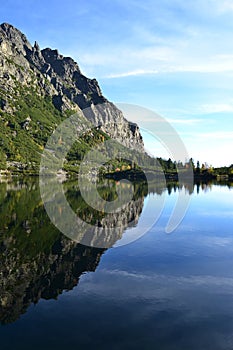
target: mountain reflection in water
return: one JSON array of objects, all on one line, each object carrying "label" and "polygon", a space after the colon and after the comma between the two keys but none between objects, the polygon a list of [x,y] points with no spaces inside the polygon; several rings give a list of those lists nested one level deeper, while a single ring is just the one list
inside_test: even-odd
[{"label": "mountain reflection in water", "polygon": [[[0,184],[1,225],[0,234],[0,320],[2,324],[15,322],[27,309],[32,303],[36,303],[41,299],[56,299],[63,291],[71,290],[78,284],[80,276],[85,272],[95,270],[105,249],[90,248],[77,243],[62,235],[53,225],[47,215],[41,200],[38,182],[30,180],[14,183],[8,183],[4,182]],[[127,227],[136,226],[144,205],[144,199],[148,194],[147,186],[142,184],[134,184],[134,195],[132,200],[128,203],[123,212],[105,216],[103,210],[97,211],[93,210],[83,201],[76,182],[69,182],[64,185],[66,196],[71,206],[83,220],[97,226],[101,225],[118,226],[118,236],[111,237],[111,246],[120,239]],[[113,200],[116,195],[116,187],[122,184],[109,181],[100,185],[99,191],[101,196],[106,200]],[[166,189],[157,182],[154,186],[154,194],[159,196],[166,191],[170,194],[179,190],[182,186],[175,183],[168,184]],[[208,189],[210,185],[199,183],[196,187],[197,191]],[[191,194],[195,188],[186,187],[187,192]]]}]

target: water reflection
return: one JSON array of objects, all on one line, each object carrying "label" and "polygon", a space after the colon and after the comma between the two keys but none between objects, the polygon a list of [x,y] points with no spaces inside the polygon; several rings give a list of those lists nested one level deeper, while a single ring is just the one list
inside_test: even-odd
[{"label": "water reflection", "polygon": [[[1,208],[0,219],[2,223],[0,233],[0,323],[14,322],[21,314],[25,312],[31,303],[37,303],[40,298],[46,299],[55,298],[65,290],[70,290],[77,285],[80,275],[86,271],[94,271],[105,249],[88,248],[65,237],[52,225],[44,209],[41,199],[37,181],[7,182],[0,183],[0,202]],[[74,210],[81,216],[83,220],[89,221],[93,224],[102,225],[119,225],[118,236],[110,237],[113,245],[120,238],[127,227],[136,224],[143,208],[145,195],[147,195],[147,186],[135,186],[134,198],[128,204],[123,213],[121,212],[117,215],[109,215],[106,222],[103,211],[95,212],[83,201],[76,183],[67,183],[64,187],[69,201]],[[105,185],[100,187],[101,195],[106,198],[112,198],[115,194],[115,184],[110,186]]]},{"label": "water reflection", "polygon": [[[44,209],[40,196],[38,182],[29,180],[13,183],[0,183],[0,219],[2,224],[0,231],[0,322],[4,324],[16,321],[27,309],[31,303],[36,303],[41,299],[57,298],[65,290],[70,290],[78,284],[80,276],[86,271],[95,271],[95,270],[105,249],[88,248],[76,243],[62,235],[51,223]],[[72,207],[82,219],[95,225],[112,226],[118,225],[119,229],[116,236],[110,237],[112,245],[121,238],[126,228],[137,224],[143,209],[145,198],[148,194],[148,187],[144,184],[134,184],[134,195],[132,200],[128,203],[123,212],[121,211],[117,214],[105,216],[104,210],[94,211],[83,201],[76,183],[70,182],[64,185],[67,198]],[[191,187],[186,184],[168,183],[166,188],[158,183],[154,183],[152,194],[160,196],[167,191],[169,195],[185,188],[188,194],[210,191],[213,184],[207,183],[199,183]],[[116,187],[120,184],[116,182],[108,182],[100,184],[99,191],[103,198],[110,200],[116,196]],[[233,184],[225,183],[229,188]]]},{"label": "water reflection", "polygon": [[7,323],[15,321],[20,315],[25,312],[31,303],[37,303],[40,298],[48,299],[57,297],[64,290],[70,290],[77,284],[80,276],[84,271],[94,271],[104,250],[92,249],[79,245],[60,234],[51,223],[44,210],[41,200],[37,182],[31,182],[11,183],[1,183],[0,188],[1,210],[0,219],[2,223],[0,233],[0,319],[1,323]]}]

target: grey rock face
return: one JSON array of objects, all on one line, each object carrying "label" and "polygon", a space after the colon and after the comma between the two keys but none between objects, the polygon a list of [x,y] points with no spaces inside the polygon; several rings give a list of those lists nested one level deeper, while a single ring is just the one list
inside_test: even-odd
[{"label": "grey rock face", "polygon": [[18,53],[25,55],[27,49],[32,49],[31,45],[28,41],[25,35],[22,33],[17,29],[11,25],[7,23],[4,23],[0,25],[0,32],[3,40],[7,41],[7,42],[11,43],[12,47],[15,48]]},{"label": "grey rock face", "polygon": [[[93,122],[97,125],[111,137],[117,140],[128,147],[132,147],[139,151],[144,151],[143,141],[138,126],[127,121],[120,110],[103,96],[97,81],[86,77],[82,74],[78,65],[71,57],[63,57],[58,51],[48,48],[41,50],[37,42],[32,46],[28,41],[25,35],[11,25],[6,23],[0,24],[0,89],[4,89],[9,99],[14,100],[14,89],[16,82],[31,88],[35,88],[40,96],[51,96],[55,107],[62,111],[70,110],[77,111],[82,110],[86,118]],[[5,102],[1,102],[2,109],[13,113],[12,108],[7,110],[8,103],[7,98]]]}]

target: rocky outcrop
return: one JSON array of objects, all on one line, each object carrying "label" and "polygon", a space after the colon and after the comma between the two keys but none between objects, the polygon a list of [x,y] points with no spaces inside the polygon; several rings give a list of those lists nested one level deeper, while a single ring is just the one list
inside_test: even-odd
[{"label": "rocky outcrop", "polygon": [[0,107],[3,111],[13,114],[17,109],[17,104],[14,103],[16,95],[20,93],[20,89],[16,89],[19,84],[30,89],[34,89],[38,95],[43,97],[50,96],[55,107],[62,112],[69,110],[76,111],[82,110],[86,118],[101,129],[111,137],[128,147],[134,148],[135,150],[144,151],[143,141],[138,126],[126,120],[121,112],[114,104],[109,102],[103,95],[96,79],[89,79],[82,74],[78,65],[71,57],[63,57],[58,51],[48,48],[41,50],[37,42],[32,46],[24,35],[17,29],[7,23],[3,23],[0,27]]}]

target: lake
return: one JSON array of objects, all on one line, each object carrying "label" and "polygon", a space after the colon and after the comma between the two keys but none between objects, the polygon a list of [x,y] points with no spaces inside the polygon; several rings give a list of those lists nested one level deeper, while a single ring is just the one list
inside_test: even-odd
[{"label": "lake", "polygon": [[[44,209],[37,180],[24,180],[10,183],[0,183],[1,226],[0,237],[0,340],[2,349],[32,349],[139,349],[180,350],[205,349],[218,350],[233,349],[233,184],[198,184],[184,192],[190,199],[189,208],[183,220],[174,232],[166,234],[165,229],[181,188],[175,184],[170,184],[165,188],[157,184],[153,193],[148,193],[146,186],[134,185],[135,195],[122,214],[117,217],[120,229],[111,242],[112,248],[91,248],[76,243],[61,234],[50,221]],[[100,219],[97,213],[92,214],[80,197],[76,183],[72,183],[63,185],[70,204],[82,218],[93,222]],[[129,244],[122,245],[123,239],[142,226],[146,208],[152,218],[156,210],[156,201],[160,201],[162,194],[165,199],[164,207],[157,221],[138,239]],[[115,182],[111,193],[104,186],[101,195],[107,199],[115,197]],[[117,218],[110,218],[111,225],[115,224]],[[148,201],[153,196],[153,202]]]}]

